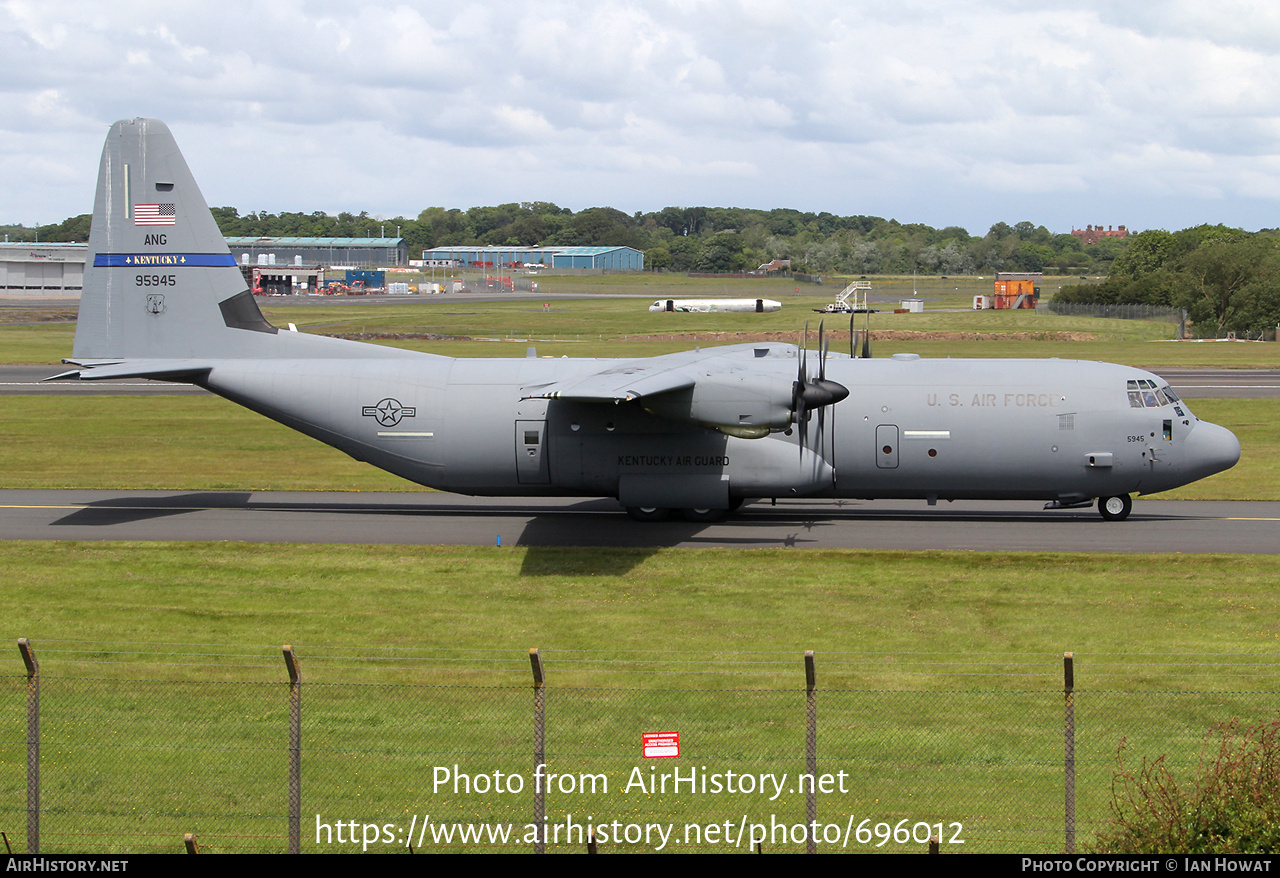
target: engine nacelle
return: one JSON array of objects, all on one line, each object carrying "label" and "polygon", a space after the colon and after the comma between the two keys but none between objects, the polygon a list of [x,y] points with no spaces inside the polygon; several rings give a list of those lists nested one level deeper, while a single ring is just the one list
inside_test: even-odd
[{"label": "engine nacelle", "polygon": [[740,438],[760,438],[770,433],[786,430],[792,423],[793,381],[778,377],[766,378],[756,375],[730,373],[725,375],[701,377],[694,388],[645,398],[642,402],[646,410],[661,417],[697,423]]}]

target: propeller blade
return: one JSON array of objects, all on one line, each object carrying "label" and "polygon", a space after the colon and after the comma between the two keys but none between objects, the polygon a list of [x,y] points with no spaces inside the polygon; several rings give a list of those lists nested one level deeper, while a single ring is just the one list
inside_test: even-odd
[{"label": "propeller blade", "polygon": [[805,324],[802,349],[801,352],[801,380],[802,384],[807,383],[808,378],[807,365],[807,350],[809,322],[806,320]]},{"label": "propeller blade", "polygon": [[827,345],[824,332],[824,326],[825,320],[820,321],[818,333],[819,367],[819,380],[825,379],[825,364]]},{"label": "propeller blade", "polygon": [[793,422],[800,430],[798,446],[802,458],[808,441],[808,426],[815,408],[818,412],[818,442],[825,446],[825,407],[836,403],[850,396],[848,388],[836,381],[826,378],[826,365],[830,350],[830,340],[825,334],[825,321],[821,321],[818,330],[819,360],[818,377],[810,379],[807,366],[807,348],[808,322],[806,322],[800,351],[797,378],[793,385]]},{"label": "propeller blade", "polygon": [[803,389],[799,395],[797,406],[796,427],[798,431],[798,450],[802,461],[807,442],[807,433],[808,413],[806,409]]}]

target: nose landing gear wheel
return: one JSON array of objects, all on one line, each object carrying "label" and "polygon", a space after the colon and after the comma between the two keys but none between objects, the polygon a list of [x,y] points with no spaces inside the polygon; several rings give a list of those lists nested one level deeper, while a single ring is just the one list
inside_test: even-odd
[{"label": "nose landing gear wheel", "polygon": [[1109,521],[1122,521],[1128,517],[1132,509],[1132,498],[1128,495],[1115,496],[1099,498],[1098,505],[1099,512],[1103,519]]}]

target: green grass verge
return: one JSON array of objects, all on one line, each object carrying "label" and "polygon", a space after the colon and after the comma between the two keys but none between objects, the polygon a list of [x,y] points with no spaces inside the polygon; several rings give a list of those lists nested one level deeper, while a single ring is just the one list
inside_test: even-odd
[{"label": "green grass verge", "polygon": [[[1194,764],[1202,732],[1215,721],[1274,715],[1274,679],[1258,672],[1280,640],[1280,577],[1271,558],[1255,557],[760,550],[600,550],[44,542],[0,544],[6,574],[7,637],[30,636],[41,659],[45,851],[178,850],[182,832],[195,831],[207,852],[283,849],[287,694],[278,643],[293,643],[304,667],[304,849],[316,850],[313,819],[408,826],[412,814],[436,820],[528,822],[531,795],[460,794],[432,787],[436,767],[531,777],[532,699],[526,649],[541,646],[548,673],[546,758],[555,772],[604,774],[611,789],[548,796],[551,820],[717,823],[803,823],[804,800],[792,787],[803,766],[804,708],[802,649],[818,651],[819,772],[844,775],[844,791],[819,796],[821,822],[962,823],[966,851],[1051,852],[1062,848],[1062,651],[1076,652],[1077,824],[1082,844],[1103,824],[1116,748],[1127,737],[1132,755],[1170,753],[1177,768]],[[0,765],[0,822],[21,846],[25,746],[21,665],[15,653],[11,675],[2,676]],[[625,789],[633,774],[668,773],[675,766],[719,772],[787,774],[793,784],[779,797]],[[684,754],[679,761],[645,762],[637,752],[642,731],[680,731]],[[449,850],[525,850],[520,845],[455,844]],[[803,845],[773,837],[765,851],[797,850]],[[923,845],[889,843],[889,850],[919,850]]]},{"label": "green grass verge", "polygon": [[[1263,556],[750,550],[646,550],[167,543],[1,542],[10,610],[5,626],[10,638],[271,645],[290,641],[328,650],[340,646],[511,650],[521,676],[528,670],[520,652],[532,646],[618,654],[630,650],[710,649],[800,656],[798,650],[878,655],[944,650],[1013,656],[1144,651],[1209,654],[1273,650],[1280,639],[1280,572],[1271,558]],[[896,669],[871,662],[872,670],[847,669],[844,679],[875,686],[895,680]],[[571,673],[561,666],[558,681],[643,683],[646,675]],[[916,673],[906,685],[927,689],[943,680]],[[351,679],[329,671],[308,679]],[[682,682],[702,677],[671,671]]]},{"label": "green grass verge", "polygon": [[0,439],[6,465],[0,473],[0,486],[11,488],[63,487],[156,490],[285,490],[412,491],[419,487],[219,398],[202,396],[110,397],[5,396],[6,417],[0,421]]},{"label": "green grass verge", "polygon": [[[544,355],[594,357],[641,357],[722,343],[708,334],[744,332],[783,333],[787,341],[797,338],[806,321],[812,325],[811,344],[816,346],[816,329],[822,316],[811,311],[834,299],[835,289],[814,296],[808,287],[795,297],[789,288],[744,294],[777,296],[785,308],[772,314],[669,314],[648,312],[646,299],[623,297],[550,301],[550,311],[535,302],[443,302],[427,297],[399,302],[285,307],[263,302],[264,313],[278,325],[294,322],[302,331],[333,334],[434,334],[466,337],[466,341],[390,340],[381,343],[454,356],[523,356],[531,343]],[[1177,366],[1274,367],[1280,359],[1280,348],[1266,343],[1172,343],[1172,324],[1055,315],[1031,311],[973,311],[945,297],[936,297],[923,314],[878,314],[873,316],[873,330],[925,332],[919,337],[877,340],[874,351],[877,356],[909,351],[932,357],[1054,357],[1108,361],[1143,366]],[[56,363],[71,353],[74,325],[0,324],[0,361],[16,363]],[[697,283],[670,295],[745,295],[719,281],[724,289],[702,289]],[[838,316],[826,321],[828,329],[847,332],[848,320]],[[1072,340],[1053,337],[1053,333],[1082,333],[1091,337]],[[962,309],[953,311],[935,310],[944,305]]]}]

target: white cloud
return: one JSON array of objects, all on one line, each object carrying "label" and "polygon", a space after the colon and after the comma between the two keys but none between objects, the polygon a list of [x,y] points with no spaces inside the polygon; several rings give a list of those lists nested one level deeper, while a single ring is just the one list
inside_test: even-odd
[{"label": "white cloud", "polygon": [[1207,5],[1185,0],[1141,8],[1089,0],[1066,7],[1041,0],[881,3],[816,0],[799,6],[775,0],[557,0],[534,7],[508,0],[441,5],[403,0],[287,0],[272,4],[64,0],[0,0],[0,39],[7,47],[0,87],[0,200],[13,220],[87,211],[102,137],[115,118],[148,114],[168,120],[212,203],[267,210],[341,209],[412,215],[431,203],[457,207],[541,198],[577,208],[606,203],[628,212],[676,204],[733,204],[875,214],[981,231],[994,221],[1030,218],[1058,230],[1102,219],[1139,225],[1136,215],[1163,213],[1153,224],[1174,228],[1212,218],[1251,227],[1276,224],[1274,199],[1280,178],[1280,11],[1242,0]]}]

